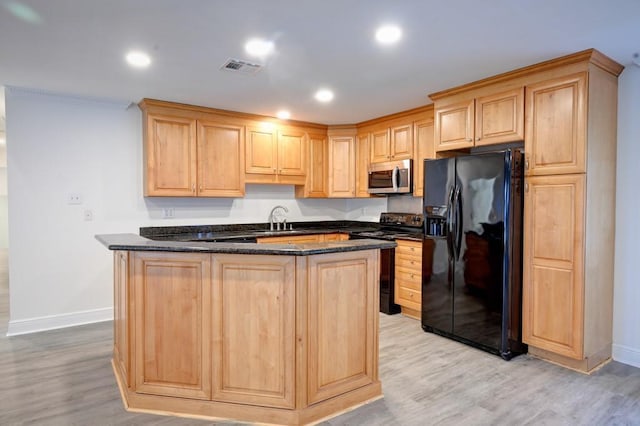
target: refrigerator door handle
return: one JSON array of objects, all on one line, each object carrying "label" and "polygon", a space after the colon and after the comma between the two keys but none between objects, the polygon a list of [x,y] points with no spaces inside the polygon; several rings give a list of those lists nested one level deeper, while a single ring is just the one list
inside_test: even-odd
[{"label": "refrigerator door handle", "polygon": [[453,206],[454,192],[454,187],[451,187],[447,198],[446,233],[446,238],[448,254],[450,259],[455,259],[454,242],[453,238],[454,234],[453,220],[454,218]]},{"label": "refrigerator door handle", "polygon": [[461,192],[458,186],[455,193],[454,202],[456,206],[455,211],[455,224],[456,228],[455,235],[455,245],[456,259],[459,260],[463,230],[462,229],[462,221],[463,209],[461,196]]}]

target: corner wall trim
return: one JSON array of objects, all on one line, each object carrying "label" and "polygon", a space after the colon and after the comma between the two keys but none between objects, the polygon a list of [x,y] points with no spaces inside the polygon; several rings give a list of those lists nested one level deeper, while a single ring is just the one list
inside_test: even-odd
[{"label": "corner wall trim", "polygon": [[616,344],[612,344],[612,358],[616,361],[636,367],[640,368],[640,349],[630,347],[622,345]]},{"label": "corner wall trim", "polygon": [[7,335],[7,337],[69,327],[99,322],[108,321],[113,319],[113,307],[103,308],[62,314],[21,320],[9,321]]}]

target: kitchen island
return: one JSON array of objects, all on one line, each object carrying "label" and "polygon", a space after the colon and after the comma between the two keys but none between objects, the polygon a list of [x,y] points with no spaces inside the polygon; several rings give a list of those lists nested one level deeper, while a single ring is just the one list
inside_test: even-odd
[{"label": "kitchen island", "polygon": [[112,363],[125,406],[130,410],[173,415],[283,424],[308,424],[335,415],[381,397],[381,386],[378,376],[378,293],[379,249],[395,247],[395,242],[365,239],[294,244],[225,243],[189,241],[155,241],[133,234],[97,235],[98,240],[114,252],[114,353]]}]

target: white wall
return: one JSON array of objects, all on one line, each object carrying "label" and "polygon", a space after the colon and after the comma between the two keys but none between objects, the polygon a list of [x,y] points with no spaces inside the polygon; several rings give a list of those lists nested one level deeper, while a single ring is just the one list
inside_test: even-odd
[{"label": "white wall", "polygon": [[[14,88],[6,88],[9,217],[10,322],[9,335],[108,319],[112,317],[112,254],[93,237],[97,233],[138,233],[139,226],[185,225],[234,223],[265,223],[272,207],[280,203],[289,209],[288,221],[353,219],[377,222],[380,212],[386,210],[386,199],[358,200],[295,200],[293,185],[248,185],[246,198],[230,199],[144,198],[142,194],[142,149],[141,114],[136,106],[129,108],[124,104],[62,96]],[[83,198],[83,205],[67,205],[67,195],[78,192]],[[175,219],[160,219],[164,207],[175,208]],[[84,210],[93,211],[93,221],[84,221]]]},{"label": "white wall", "polygon": [[640,179],[640,68],[630,65],[623,72],[619,80],[618,127],[618,138],[616,212],[614,306],[614,333],[613,358],[619,361],[640,367],[640,256],[640,193],[638,186]]}]

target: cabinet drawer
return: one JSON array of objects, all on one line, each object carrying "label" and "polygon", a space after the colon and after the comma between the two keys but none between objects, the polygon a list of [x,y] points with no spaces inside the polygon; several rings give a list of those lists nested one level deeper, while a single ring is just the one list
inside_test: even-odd
[{"label": "cabinet drawer", "polygon": [[420,292],[421,290],[421,281],[419,280],[415,280],[407,279],[409,280],[401,279],[400,279],[396,277],[396,282],[398,286],[398,287],[402,287],[416,291]]},{"label": "cabinet drawer", "polygon": [[411,252],[420,253],[422,248],[422,242],[417,241],[403,240],[396,240],[397,246],[395,251],[407,252]]},{"label": "cabinet drawer", "polygon": [[405,282],[417,283],[419,286],[421,283],[421,272],[417,270],[396,269],[396,273],[395,278],[396,281]]},{"label": "cabinet drawer", "polygon": [[414,257],[408,257],[396,256],[396,268],[402,268],[412,270],[421,271],[421,267],[422,263],[421,259]]},{"label": "cabinet drawer", "polygon": [[400,305],[412,309],[417,310],[421,310],[421,292],[417,290],[412,289],[401,286],[397,286],[396,290],[396,298],[395,302]]}]

